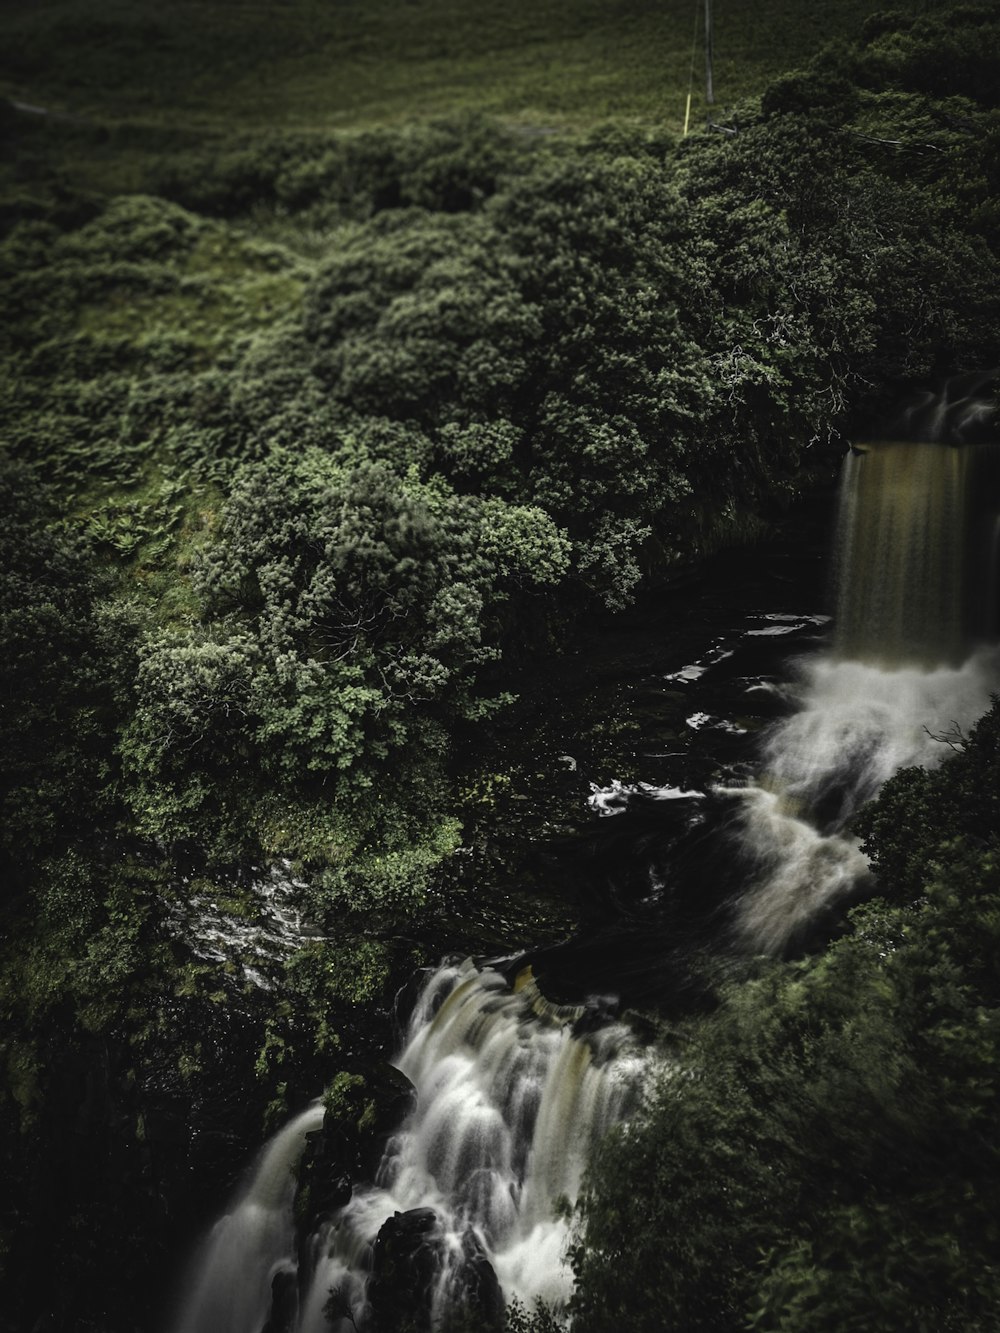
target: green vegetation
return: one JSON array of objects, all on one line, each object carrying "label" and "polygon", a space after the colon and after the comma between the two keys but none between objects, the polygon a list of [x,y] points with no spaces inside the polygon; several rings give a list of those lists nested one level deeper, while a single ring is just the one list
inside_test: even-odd
[{"label": "green vegetation", "polygon": [[[174,127],[262,126],[331,128],[452,113],[472,105],[491,114],[561,122],[620,116],[662,120],[673,130],[682,126],[694,35],[701,16],[694,4],[643,0],[557,0],[543,9],[520,0],[502,7],[456,0],[373,0],[363,6],[296,0],[277,8],[175,0],[165,5],[116,0],[91,13],[68,0],[40,7],[27,0],[13,0],[5,16],[0,88],[9,96],[83,117]],[[873,8],[863,0],[841,0],[824,6],[821,20],[799,0],[774,0],[764,12],[753,0],[732,0],[716,16],[716,87],[725,105],[760,90],[769,78],[809,59],[824,42],[855,33]],[[926,1],[907,6],[910,14],[942,7]]]},{"label": "green vegetation", "polygon": [[[143,646],[138,667],[139,703],[123,738],[122,755],[140,832],[161,842],[193,839],[217,860],[238,861],[248,845],[261,856],[291,855],[353,876],[352,909],[371,916],[381,884],[414,894],[422,879],[411,856],[397,867],[392,856],[356,861],[361,840],[393,853],[420,841],[441,803],[441,756],[447,753],[450,721],[481,718],[502,702],[471,691],[476,666],[495,657],[503,616],[519,598],[560,580],[568,564],[568,543],[542,510],[454,494],[444,484],[428,485],[372,459],[345,466],[317,449],[297,455],[281,449],[236,476],[215,545],[204,551],[191,573],[206,610],[206,624],[151,635]],[[451,850],[451,838],[435,850]]]},{"label": "green vegetation", "polygon": [[[41,1259],[58,1254],[52,1328],[149,1327],[158,1255],[231,1174],[261,1125],[327,1083],[346,1105],[383,1037],[380,1011],[450,917],[443,866],[491,812],[508,774],[476,772],[476,751],[511,701],[508,680],[591,612],[620,609],[663,574],[756,530],[829,472],[843,439],[906,382],[991,364],[999,337],[1000,26],[989,10],[871,19],[861,2],[828,7],[835,46],[812,58],[819,37],[789,0],[762,24],[749,2],[718,18],[720,128],[677,141],[694,15],[624,4],[473,10],[438,0],[331,7],[296,1],[282,7],[169,6],[10,5],[1,22],[3,87],[68,119],[0,106],[6,158],[0,226],[4,319],[0,751],[4,779],[1,1157],[8,1192],[0,1235],[12,1293],[0,1320],[25,1326]],[[946,776],[902,775],[864,826],[887,894],[828,955],[764,972],[690,1035],[689,1078],[668,1083],[645,1127],[609,1146],[585,1205],[578,1326],[673,1318],[679,1328],[860,1326],[862,1305],[897,1319],[899,1293],[864,1256],[895,1254],[908,1283],[925,1274],[926,1327],[985,1327],[995,1294],[988,1216],[969,1205],[969,1236],[948,1222],[973,1175],[960,1129],[993,1161],[984,1119],[995,1023],[987,976],[991,919],[993,774],[976,771],[991,732],[984,728]],[[273,943],[261,888],[271,868],[322,935]],[[636,1172],[651,1188],[632,1269],[612,1243]],[[255,929],[266,945],[251,969],[232,940]],[[210,1167],[183,1147],[225,1127]],[[932,1170],[934,1118],[952,1145]],[[949,1078],[925,1091],[920,1077],[938,1059]]]},{"label": "green vegetation", "polygon": [[850,933],[816,957],[770,968],[730,989],[719,1012],[691,1029],[677,1065],[662,1078],[641,1121],[607,1143],[594,1169],[583,1209],[574,1328],[811,1330],[848,1329],[988,1330],[1000,1307],[997,1222],[991,1202],[1000,1183],[1000,1150],[996,1114],[1000,1060],[1000,974],[998,970],[1000,863],[995,805],[1000,784],[1000,709],[998,704],[940,771],[903,770],[858,821],[879,880],[880,897],[852,913]]}]

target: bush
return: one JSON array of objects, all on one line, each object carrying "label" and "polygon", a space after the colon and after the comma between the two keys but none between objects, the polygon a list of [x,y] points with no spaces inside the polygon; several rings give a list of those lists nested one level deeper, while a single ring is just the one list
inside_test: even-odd
[{"label": "bush", "polygon": [[[367,834],[396,852],[414,832],[399,811],[415,801],[432,822],[454,726],[482,715],[491,703],[476,687],[479,668],[499,656],[510,609],[538,598],[559,584],[568,567],[568,543],[546,515],[536,509],[458,496],[442,483],[427,485],[380,462],[348,463],[315,449],[296,455],[281,451],[242,471],[223,510],[217,543],[205,547],[194,568],[194,582],[205,603],[205,626],[153,634],[145,645],[139,670],[139,702],[122,744],[132,803],[145,834],[171,843],[188,837],[217,857],[237,855],[246,829],[272,852],[313,856],[338,863]],[[280,792],[284,814],[275,811],[273,791]]]}]

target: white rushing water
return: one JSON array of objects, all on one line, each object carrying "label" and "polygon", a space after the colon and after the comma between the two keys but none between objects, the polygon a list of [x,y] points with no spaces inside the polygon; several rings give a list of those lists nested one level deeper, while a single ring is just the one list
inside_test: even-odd
[{"label": "white rushing water", "polygon": [[171,932],[186,944],[195,958],[224,966],[231,975],[238,975],[259,989],[271,989],[282,960],[319,934],[305,918],[298,903],[306,884],[292,875],[290,862],[283,860],[257,872],[256,877],[245,887],[219,885],[216,892],[197,891],[185,880],[185,893],[172,895],[166,905]]},{"label": "white rushing water", "polygon": [[296,1183],[293,1170],[304,1149],[307,1134],[318,1129],[323,1121],[323,1106],[317,1102],[282,1128],[263,1149],[223,1216],[215,1225],[201,1249],[190,1284],[190,1295],[176,1325],[177,1333],[261,1333],[271,1303],[272,1283],[277,1274],[296,1272],[293,1208]]},{"label": "white rushing water", "polygon": [[626,784],[615,778],[611,783],[603,787],[591,782],[591,794],[587,800],[588,807],[602,818],[610,817],[623,813],[633,798],[639,796],[655,801],[702,799],[704,792],[671,786],[658,786],[644,782]]},{"label": "white rushing water", "polygon": [[761,952],[779,952],[821,913],[832,908],[868,874],[867,860],[843,828],[850,818],[900,768],[913,765],[934,767],[951,752],[942,738],[966,731],[987,708],[1000,675],[1000,655],[995,648],[982,648],[959,668],[889,670],[825,655],[799,663],[800,677],[789,691],[797,710],[772,728],[764,740],[761,777],[756,785],[727,793],[743,809],[739,837],[744,854],[754,868],[737,909],[736,928],[742,942]]},{"label": "white rushing water", "polygon": [[[432,1309],[439,1315],[463,1292],[470,1256],[483,1256],[493,1267],[505,1298],[559,1304],[569,1296],[572,1279],[563,1254],[569,1236],[563,1201],[574,1202],[590,1151],[633,1103],[648,1061],[624,1025],[611,1024],[583,1034],[573,1030],[584,1009],[555,1006],[543,999],[527,970],[511,989],[498,973],[467,961],[438,969],[425,985],[410,1023],[407,1043],[397,1063],[417,1090],[414,1110],[387,1145],[375,1183],[358,1188],[350,1201],[310,1242],[308,1270],[300,1273],[301,1304],[295,1328],[300,1333],[345,1333],[362,1318],[373,1249],[383,1222],[414,1209],[434,1209],[441,1262],[431,1292]],[[292,1207],[295,1166],[307,1133],[321,1125],[322,1107],[313,1107],[284,1129],[265,1150],[249,1182],[209,1238],[200,1261],[198,1281],[176,1333],[259,1333],[266,1319],[274,1273],[296,1271]],[[323,1310],[333,1289],[340,1289],[352,1315],[331,1324]]]},{"label": "white rushing water", "polygon": [[368,1248],[385,1219],[417,1207],[432,1207],[440,1220],[446,1257],[434,1294],[434,1308],[441,1314],[460,1283],[471,1234],[494,1268],[505,1296],[531,1304],[538,1298],[557,1303],[568,1297],[572,1279],[562,1256],[569,1230],[558,1204],[575,1200],[590,1149],[624,1113],[634,1096],[645,1061],[625,1026],[613,1025],[579,1036],[571,1028],[583,1010],[556,1007],[544,1001],[527,974],[512,991],[498,973],[466,963],[442,967],[426,985],[410,1025],[409,1041],[397,1064],[417,1088],[416,1109],[388,1145],[374,1186],[362,1189],[316,1241],[316,1270],[300,1326],[302,1333],[329,1333],[318,1315],[329,1289],[347,1280],[357,1302],[364,1298],[357,1277]]}]

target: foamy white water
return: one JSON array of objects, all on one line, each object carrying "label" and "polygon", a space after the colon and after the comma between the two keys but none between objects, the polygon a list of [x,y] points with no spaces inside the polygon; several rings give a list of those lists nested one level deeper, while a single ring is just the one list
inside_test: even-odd
[{"label": "foamy white water", "polygon": [[759,953],[779,954],[809,925],[855,889],[868,873],[868,864],[854,840],[841,835],[823,836],[809,822],[791,813],[780,795],[756,786],[732,793],[742,806],[741,846],[753,867],[747,887],[737,905],[735,920],[736,942]]},{"label": "foamy white water", "polygon": [[[470,1255],[491,1264],[504,1298],[559,1305],[569,1296],[573,1280],[564,1255],[569,1233],[563,1205],[575,1201],[591,1149],[634,1103],[648,1060],[624,1025],[611,1024],[584,1034],[573,1033],[584,1008],[555,1006],[543,999],[528,971],[512,990],[498,973],[468,961],[436,970],[421,992],[398,1065],[416,1087],[416,1107],[389,1142],[374,1184],[363,1186],[307,1246],[309,1271],[298,1274],[300,1294],[296,1333],[349,1333],[351,1317],[330,1322],[324,1311],[332,1289],[337,1287],[360,1325],[368,1299],[367,1280],[379,1231],[394,1214],[429,1208],[437,1215],[432,1240],[441,1251],[430,1303],[438,1321],[468,1293]],[[259,1333],[267,1319],[274,1274],[298,1272],[293,1216],[294,1173],[308,1133],[322,1125],[323,1108],[316,1104],[290,1123],[266,1146],[248,1180],[203,1247],[191,1295],[175,1333]]]},{"label": "foamy white water", "polygon": [[648,800],[661,801],[684,799],[703,799],[704,792],[665,785],[659,786],[643,782],[627,784],[615,779],[603,788],[591,782],[591,794],[587,799],[587,806],[602,818],[615,816],[624,812],[633,797],[642,797]]},{"label": "foamy white water", "polygon": [[872,665],[822,656],[800,664],[801,676],[791,691],[799,710],[768,733],[763,752],[763,771],[793,800],[813,804],[834,781],[846,786],[845,816],[874,794],[886,779],[903,766],[936,766],[950,751],[936,737],[951,730],[954,723],[966,731],[989,706],[991,693],[1000,678],[1000,653],[995,646],[981,648],[959,667],[881,669]]},{"label": "foamy white water", "polygon": [[850,818],[899,768],[915,765],[934,768],[951,752],[938,736],[968,729],[987,709],[1000,676],[1000,653],[995,646],[978,650],[961,667],[930,670],[907,667],[891,670],[825,655],[799,663],[799,680],[789,688],[798,710],[769,731],[763,745],[760,785],[729,793],[741,807],[741,848],[753,868],[746,891],[737,908],[736,930],[743,943],[761,952],[780,952],[818,915],[831,909],[867,875],[868,867],[854,840],[842,830]]},{"label": "foamy white water", "polygon": [[418,1090],[415,1110],[388,1145],[374,1186],[361,1189],[326,1230],[317,1247],[316,1272],[304,1306],[300,1333],[329,1333],[319,1316],[329,1287],[348,1281],[355,1302],[364,1303],[361,1268],[382,1223],[396,1212],[432,1207],[440,1220],[445,1258],[435,1289],[434,1306],[440,1315],[461,1289],[470,1244],[480,1248],[494,1268],[505,1298],[559,1304],[569,1296],[572,1279],[563,1255],[569,1232],[559,1204],[575,1200],[590,1151],[633,1102],[646,1061],[625,1026],[613,1024],[582,1036],[571,1030],[582,1009],[555,1006],[543,1000],[529,975],[512,991],[498,973],[466,963],[441,968],[426,986],[411,1023],[409,1041],[397,1064]]}]

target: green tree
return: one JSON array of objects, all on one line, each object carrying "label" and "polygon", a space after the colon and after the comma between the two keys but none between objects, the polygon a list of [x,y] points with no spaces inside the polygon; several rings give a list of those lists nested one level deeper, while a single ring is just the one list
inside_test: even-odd
[{"label": "green tree", "polygon": [[205,626],[151,635],[142,651],[137,709],[122,741],[131,799],[144,832],[170,842],[188,837],[216,856],[236,855],[247,830],[266,849],[340,863],[367,835],[399,852],[409,836],[420,841],[418,810],[426,832],[442,814],[444,771],[454,727],[496,706],[478,685],[480,667],[498,658],[514,610],[544,597],[566,576],[569,543],[540,509],[457,495],[441,482],[427,484],[376,461],[348,463],[315,448],[297,456],[280,450],[242,472],[224,509],[217,543],[205,547],[193,575],[205,605]]}]

